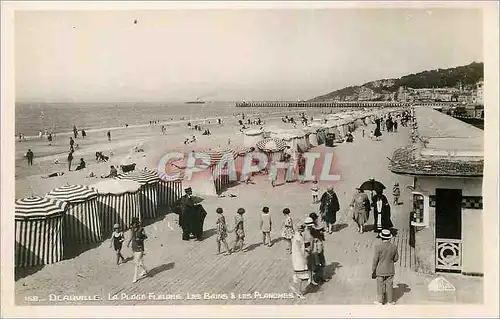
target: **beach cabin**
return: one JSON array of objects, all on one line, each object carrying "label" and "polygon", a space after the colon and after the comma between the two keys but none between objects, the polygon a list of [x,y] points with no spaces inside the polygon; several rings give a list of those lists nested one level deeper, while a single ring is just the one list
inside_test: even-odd
[{"label": "beach cabin", "polygon": [[135,170],[131,172],[124,174],[119,174],[117,178],[119,179],[130,180],[134,181],[140,184],[139,196],[139,200],[141,216],[141,220],[156,219],[159,215],[159,203],[158,199],[159,189],[159,183],[160,179],[157,173],[150,170],[143,169],[141,170]]},{"label": "beach cabin", "polygon": [[17,200],[15,204],[15,267],[26,267],[42,265],[54,263],[63,259],[63,216],[66,210],[67,203],[55,199],[51,199],[43,197],[30,197]]},{"label": "beach cabin", "polygon": [[482,185],[484,158],[483,131],[470,125],[430,108],[421,107],[415,109],[416,126],[412,136],[414,143],[408,147],[396,150],[392,158],[390,168],[393,173],[413,176],[413,210],[409,216],[411,224],[411,245],[415,248],[417,270],[424,273],[451,272],[474,275],[482,275],[484,271],[483,260],[483,206]]},{"label": "beach cabin", "polygon": [[97,201],[104,236],[108,236],[112,233],[114,224],[119,224],[122,230],[127,230],[130,226],[133,216],[141,220],[139,193],[141,186],[138,182],[130,180],[116,179],[107,179],[94,184],[92,187],[97,190],[98,194]]},{"label": "beach cabin", "polygon": [[70,246],[73,244],[88,244],[102,242],[102,228],[98,210],[97,199],[98,194],[96,190],[90,187],[82,185],[65,185],[54,189],[47,194],[46,197],[56,199],[67,203],[67,209],[63,219],[64,223],[63,228],[65,246]]},{"label": "beach cabin", "polygon": [[256,147],[257,142],[258,142],[264,139],[264,131],[259,129],[252,129],[244,131],[243,147]]}]

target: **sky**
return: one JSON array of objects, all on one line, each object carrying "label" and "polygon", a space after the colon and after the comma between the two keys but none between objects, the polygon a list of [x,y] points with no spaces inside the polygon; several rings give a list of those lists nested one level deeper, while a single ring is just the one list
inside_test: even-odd
[{"label": "sky", "polygon": [[452,67],[483,61],[482,12],[475,9],[278,9],[119,11],[18,11],[15,15],[15,43],[16,101],[106,102],[123,101],[184,101],[198,98],[216,101],[253,100],[287,100],[308,99],[351,85],[359,85],[372,80],[396,77],[431,69]]}]

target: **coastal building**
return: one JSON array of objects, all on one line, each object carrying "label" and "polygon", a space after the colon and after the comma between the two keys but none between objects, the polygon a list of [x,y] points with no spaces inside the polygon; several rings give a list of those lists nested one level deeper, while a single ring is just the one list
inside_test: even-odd
[{"label": "coastal building", "polygon": [[477,83],[476,94],[476,102],[480,104],[484,104],[484,100],[483,91],[484,84],[483,80],[481,80]]},{"label": "coastal building", "polygon": [[463,274],[478,275],[483,274],[483,239],[482,182],[484,157],[483,152],[483,131],[436,110],[426,107],[414,107],[415,118],[412,130],[412,142],[409,146],[397,149],[394,153],[389,167],[392,173],[413,176],[413,210],[410,217],[411,228],[410,245],[414,247],[416,258],[416,271],[426,273],[434,273],[440,271],[459,272]]}]

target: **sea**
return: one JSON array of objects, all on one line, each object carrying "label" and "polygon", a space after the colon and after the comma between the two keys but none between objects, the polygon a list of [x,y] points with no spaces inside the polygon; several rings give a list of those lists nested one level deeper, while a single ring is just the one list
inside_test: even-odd
[{"label": "sea", "polygon": [[[187,104],[182,102],[162,103],[149,103],[145,102],[129,103],[25,103],[17,102],[15,106],[15,128],[16,136],[22,133],[27,138],[37,136],[39,131],[45,130],[60,133],[71,132],[75,125],[79,130],[84,129],[88,131],[103,129],[123,128],[126,124],[133,126],[149,125],[149,121],[170,122],[174,121],[193,120],[208,118],[225,118],[233,116],[237,113],[255,114],[264,118],[268,114],[287,114],[291,111],[295,113],[306,110],[286,108],[239,108],[235,106],[235,102],[207,102],[203,104]],[[337,112],[342,109],[336,109],[331,111]]]}]

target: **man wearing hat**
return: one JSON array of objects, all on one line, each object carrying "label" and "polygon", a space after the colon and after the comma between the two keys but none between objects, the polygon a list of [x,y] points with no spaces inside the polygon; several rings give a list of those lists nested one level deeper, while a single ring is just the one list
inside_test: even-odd
[{"label": "man wearing hat", "polygon": [[193,234],[198,240],[202,240],[203,230],[203,226],[204,220],[206,216],[206,212],[201,205],[195,204],[192,195],[192,191],[191,187],[184,189],[185,194],[173,204],[173,209],[179,216],[179,225],[182,229],[182,240],[186,241],[190,239],[190,235]]},{"label": "man wearing hat", "polygon": [[382,229],[379,235],[382,241],[382,242],[377,245],[376,244],[372,267],[372,279],[377,279],[377,300],[373,303],[380,305],[384,303],[384,297],[385,295],[387,304],[395,305],[393,298],[393,279],[395,272],[394,263],[398,261],[399,257],[396,245],[390,242],[392,235],[389,229]]}]

